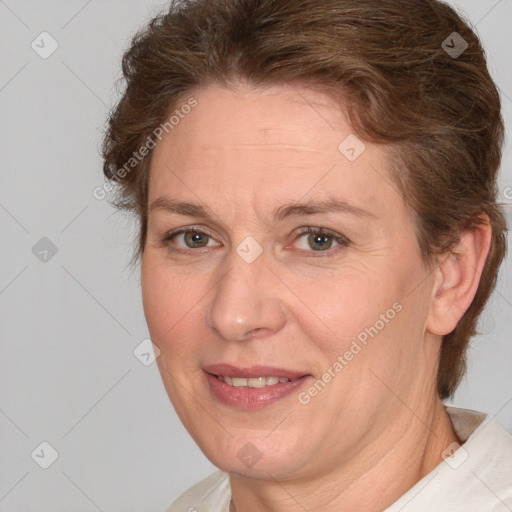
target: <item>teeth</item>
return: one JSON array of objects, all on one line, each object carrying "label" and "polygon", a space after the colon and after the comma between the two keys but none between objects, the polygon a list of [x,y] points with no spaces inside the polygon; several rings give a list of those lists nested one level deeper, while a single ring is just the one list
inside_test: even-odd
[{"label": "teeth", "polygon": [[275,376],[264,377],[266,376],[258,377],[244,378],[225,376],[218,376],[219,380],[220,380],[231,386],[236,387],[244,387],[259,388],[267,386],[271,386],[281,382],[282,383],[291,381],[290,379],[283,377],[280,378]]}]

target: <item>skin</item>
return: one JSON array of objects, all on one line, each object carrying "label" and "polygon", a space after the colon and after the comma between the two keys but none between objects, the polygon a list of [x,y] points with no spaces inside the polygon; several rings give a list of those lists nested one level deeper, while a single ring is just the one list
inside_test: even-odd
[{"label": "skin", "polygon": [[[257,89],[242,82],[228,87],[214,84],[193,93],[199,104],[156,145],[150,166],[149,205],[164,195],[208,207],[215,216],[207,218],[177,214],[161,208],[150,208],[147,239],[142,259],[142,286],[144,309],[152,340],[162,352],[157,360],[164,385],[181,420],[202,451],[216,466],[229,473],[236,511],[318,511],[381,510],[392,503],[442,461],[442,451],[458,440],[436,390],[437,360],[442,336],[453,329],[471,302],[490,246],[489,223],[463,233],[460,246],[451,254],[442,255],[429,269],[422,264],[410,208],[394,187],[389,176],[389,149],[366,142],[364,152],[352,163],[337,148],[352,131],[338,106],[322,93],[296,85]],[[299,403],[296,392],[264,409],[249,411],[221,404],[211,395],[202,367],[223,362],[242,366],[271,365],[302,371],[318,380],[365,328],[371,326],[396,302],[403,309],[307,404]],[[339,211],[274,220],[271,212],[284,204],[329,198],[346,200],[372,214],[359,217]],[[320,252],[300,230],[306,226],[325,227],[350,241]],[[203,248],[190,247],[182,234],[164,243],[165,234],[183,226],[205,231]],[[254,238],[264,251],[253,263],[246,263],[235,250],[248,235]],[[262,459],[249,468],[236,455],[249,441],[258,449]]]}]

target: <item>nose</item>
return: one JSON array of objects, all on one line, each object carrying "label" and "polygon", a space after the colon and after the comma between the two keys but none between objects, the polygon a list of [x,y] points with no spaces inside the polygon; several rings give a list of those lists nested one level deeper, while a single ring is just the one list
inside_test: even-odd
[{"label": "nose", "polygon": [[280,283],[269,269],[264,253],[251,263],[246,262],[234,249],[228,259],[223,271],[223,275],[213,290],[207,311],[207,325],[226,341],[242,341],[257,337],[261,337],[271,335],[280,331],[286,323],[286,314],[284,304],[279,294]]}]

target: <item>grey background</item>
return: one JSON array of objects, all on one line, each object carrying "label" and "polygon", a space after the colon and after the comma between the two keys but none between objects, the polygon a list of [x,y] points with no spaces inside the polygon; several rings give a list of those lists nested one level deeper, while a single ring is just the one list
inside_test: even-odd
[{"label": "grey background", "polygon": [[[138,273],[127,270],[135,224],[123,214],[115,213],[106,201],[93,198],[93,188],[103,185],[99,143],[108,110],[119,96],[115,81],[120,75],[120,58],[134,32],[167,2],[136,0],[0,0],[0,139],[1,143],[0,208],[1,259],[0,271],[0,511],[162,511],[186,487],[214,470],[185,432],[168,401],[155,364],[145,367],[132,352],[148,335],[142,311]],[[454,404],[488,412],[512,433],[512,351],[510,318],[512,314],[511,261],[509,256],[503,267],[498,287],[480,324],[484,333],[471,346],[468,375],[456,394]],[[510,63],[512,0],[462,0],[452,3],[461,7],[477,28],[487,50],[491,70],[503,94],[504,118],[510,129],[512,109],[512,69]],[[504,202],[512,203],[511,141],[507,142],[500,185]],[[46,440],[60,455],[47,470],[41,468],[30,455]],[[46,30],[60,46],[45,60],[30,46]],[[37,451],[41,462],[50,456],[49,450]],[[45,51],[52,47],[50,39],[45,39]],[[58,249],[53,256],[51,247],[45,237]]]}]

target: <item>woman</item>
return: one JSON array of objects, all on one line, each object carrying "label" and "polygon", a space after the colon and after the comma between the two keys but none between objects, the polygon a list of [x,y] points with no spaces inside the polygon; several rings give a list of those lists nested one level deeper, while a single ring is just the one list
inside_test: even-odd
[{"label": "woman", "polygon": [[118,205],[136,212],[141,223],[137,256],[141,261],[144,309],[164,385],[178,415],[200,449],[221,470],[183,494],[168,511],[407,511],[458,510],[499,511],[512,509],[512,439],[493,419],[477,412],[445,406],[442,400],[452,396],[464,372],[465,354],[479,315],[492,291],[505,250],[505,220],[495,198],[503,135],[499,95],[489,75],[483,51],[474,32],[449,6],[435,0],[198,0],[177,2],[135,37],[122,62],[127,88],[111,118],[104,145],[105,175],[119,185]]}]

